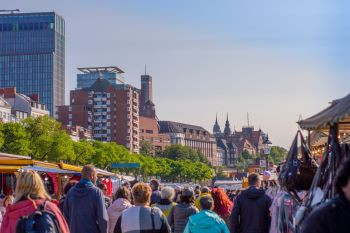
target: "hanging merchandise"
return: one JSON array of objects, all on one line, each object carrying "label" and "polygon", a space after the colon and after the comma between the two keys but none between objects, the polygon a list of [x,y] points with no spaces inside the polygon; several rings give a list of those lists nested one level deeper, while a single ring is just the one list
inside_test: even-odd
[{"label": "hanging merchandise", "polygon": [[[299,130],[296,135],[294,139],[291,147],[287,155],[286,163],[283,167],[279,177],[280,183],[281,181],[281,186],[285,187],[287,190],[292,191],[308,190],[310,188],[317,169],[317,165],[313,158],[312,159],[311,153],[308,147],[300,130]],[[299,148],[298,145],[298,140],[300,137],[300,149],[301,157],[299,160],[298,155]]]}]

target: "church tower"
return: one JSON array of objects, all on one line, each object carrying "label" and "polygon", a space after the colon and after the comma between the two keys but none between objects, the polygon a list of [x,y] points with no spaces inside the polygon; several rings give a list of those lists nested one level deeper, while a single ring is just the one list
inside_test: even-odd
[{"label": "church tower", "polygon": [[230,136],[232,132],[231,131],[230,124],[228,118],[228,112],[227,115],[227,119],[226,120],[224,132],[225,136]]},{"label": "church tower", "polygon": [[216,114],[216,119],[215,123],[213,127],[213,134],[216,136],[220,136],[221,135],[221,131],[220,126],[218,123],[217,116]]}]

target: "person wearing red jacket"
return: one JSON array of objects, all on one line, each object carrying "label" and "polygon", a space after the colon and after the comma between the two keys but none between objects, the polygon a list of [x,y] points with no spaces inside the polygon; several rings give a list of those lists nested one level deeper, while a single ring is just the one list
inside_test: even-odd
[{"label": "person wearing red jacket", "polygon": [[56,204],[52,203],[50,197],[45,190],[44,185],[40,177],[36,172],[32,171],[23,171],[19,176],[17,180],[16,193],[15,197],[14,204],[8,207],[4,216],[3,221],[1,227],[0,233],[15,233],[17,221],[23,216],[27,216],[33,213],[41,205],[46,201],[45,209],[53,213],[58,221],[62,233],[70,233],[69,228],[65,219]]}]

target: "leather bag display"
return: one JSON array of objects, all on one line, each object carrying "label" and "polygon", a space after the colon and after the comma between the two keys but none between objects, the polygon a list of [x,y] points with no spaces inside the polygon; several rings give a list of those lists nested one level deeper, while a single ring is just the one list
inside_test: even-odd
[{"label": "leather bag display", "polygon": [[[300,130],[296,134],[291,147],[287,155],[286,162],[279,176],[280,183],[284,187],[289,191],[296,191],[309,190],[313,181],[317,168],[317,164],[313,158],[312,159],[311,153],[308,147]],[[299,144],[299,140],[300,142],[300,147]]]}]

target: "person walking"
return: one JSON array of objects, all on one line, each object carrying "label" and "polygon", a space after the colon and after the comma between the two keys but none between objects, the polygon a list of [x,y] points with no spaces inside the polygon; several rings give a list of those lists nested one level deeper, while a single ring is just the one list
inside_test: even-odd
[{"label": "person walking", "polygon": [[194,206],[195,196],[193,195],[195,195],[193,190],[189,188],[184,188],[180,196],[180,204],[177,205],[172,208],[167,219],[169,224],[172,228],[174,233],[183,233],[189,218],[191,216],[198,213],[198,209]]},{"label": "person walking", "polygon": [[207,186],[203,186],[201,190],[201,192],[195,202],[195,205],[197,209],[200,209],[200,199],[204,196],[211,196],[210,191],[210,190]]},{"label": "person walking", "polygon": [[132,193],[134,200],[135,205],[123,211],[122,215],[118,219],[113,233],[135,233],[133,232],[142,233],[171,233],[171,230],[166,218],[160,209],[155,207],[149,207],[150,199],[152,192],[152,190],[149,185],[142,183],[137,183],[132,189]]},{"label": "person walking", "polygon": [[151,180],[150,185],[150,186],[152,190],[151,200],[150,205],[152,205],[158,203],[161,199],[161,192],[159,190],[159,186],[160,184],[158,180],[155,179]]},{"label": "person walking", "polygon": [[350,233],[350,159],[349,159],[343,163],[342,167],[340,167],[337,173],[335,180],[335,189],[339,196],[334,199],[329,201],[312,211],[310,215],[305,219],[305,221],[301,227],[301,233]]},{"label": "person walking", "polygon": [[116,223],[118,219],[124,210],[129,208],[132,206],[131,203],[131,196],[130,192],[128,188],[124,186],[121,186],[117,191],[114,198],[115,200],[112,204],[107,210],[109,219],[109,225],[108,230],[109,228],[109,233],[113,233]]},{"label": "person walking", "polygon": [[17,183],[15,191],[15,197],[13,205],[8,206],[2,222],[0,233],[16,233],[16,226],[20,218],[24,216],[28,216],[35,212],[41,206],[43,206],[44,210],[49,212],[53,214],[56,219],[58,223],[59,230],[63,233],[68,233],[70,232],[66,221],[59,209],[54,203],[50,202],[51,198],[45,189],[44,185],[40,176],[36,172],[32,171],[24,171],[20,173],[17,179]]},{"label": "person walking", "polygon": [[100,189],[101,189],[104,195],[104,197],[106,208],[107,209],[109,208],[111,204],[111,200],[109,196],[108,198],[107,192],[107,188],[106,184],[102,183],[100,183],[96,186]]},{"label": "person walking", "polygon": [[224,220],[222,219],[214,212],[212,210],[214,207],[214,201],[212,197],[208,195],[204,196],[200,199],[200,204],[201,210],[199,213],[194,215],[190,217],[188,222],[184,231],[184,233],[229,233],[229,230]]},{"label": "person walking", "polygon": [[261,182],[258,174],[253,173],[248,176],[248,180],[249,188],[238,195],[234,203],[234,206],[231,217],[231,233],[268,233],[271,221],[269,209],[271,205],[272,201],[270,197],[266,195],[264,190],[260,189]]},{"label": "person walking", "polygon": [[98,188],[95,185],[97,178],[97,173],[93,165],[85,165],[82,170],[82,178],[79,183],[74,186],[68,193],[64,205],[64,215],[68,222],[70,229],[71,233],[108,233],[108,216],[105,204],[104,195],[102,191]]},{"label": "person walking", "polygon": [[59,207],[61,212],[63,212],[64,207],[64,203],[67,195],[69,191],[73,186],[77,184],[77,181],[70,181],[72,182],[68,182],[65,186],[63,192],[64,194],[59,201]]},{"label": "person walking", "polygon": [[219,188],[213,188],[211,192],[211,195],[214,201],[214,207],[213,211],[219,215],[226,223],[229,227],[230,225],[230,218],[232,210],[233,204],[230,200],[228,196],[223,189]]},{"label": "person walking", "polygon": [[175,202],[173,202],[173,199],[175,195],[174,189],[168,186],[165,186],[161,191],[161,200],[157,203],[152,205],[152,207],[157,207],[161,210],[165,216],[167,218],[172,208],[178,204]]}]

